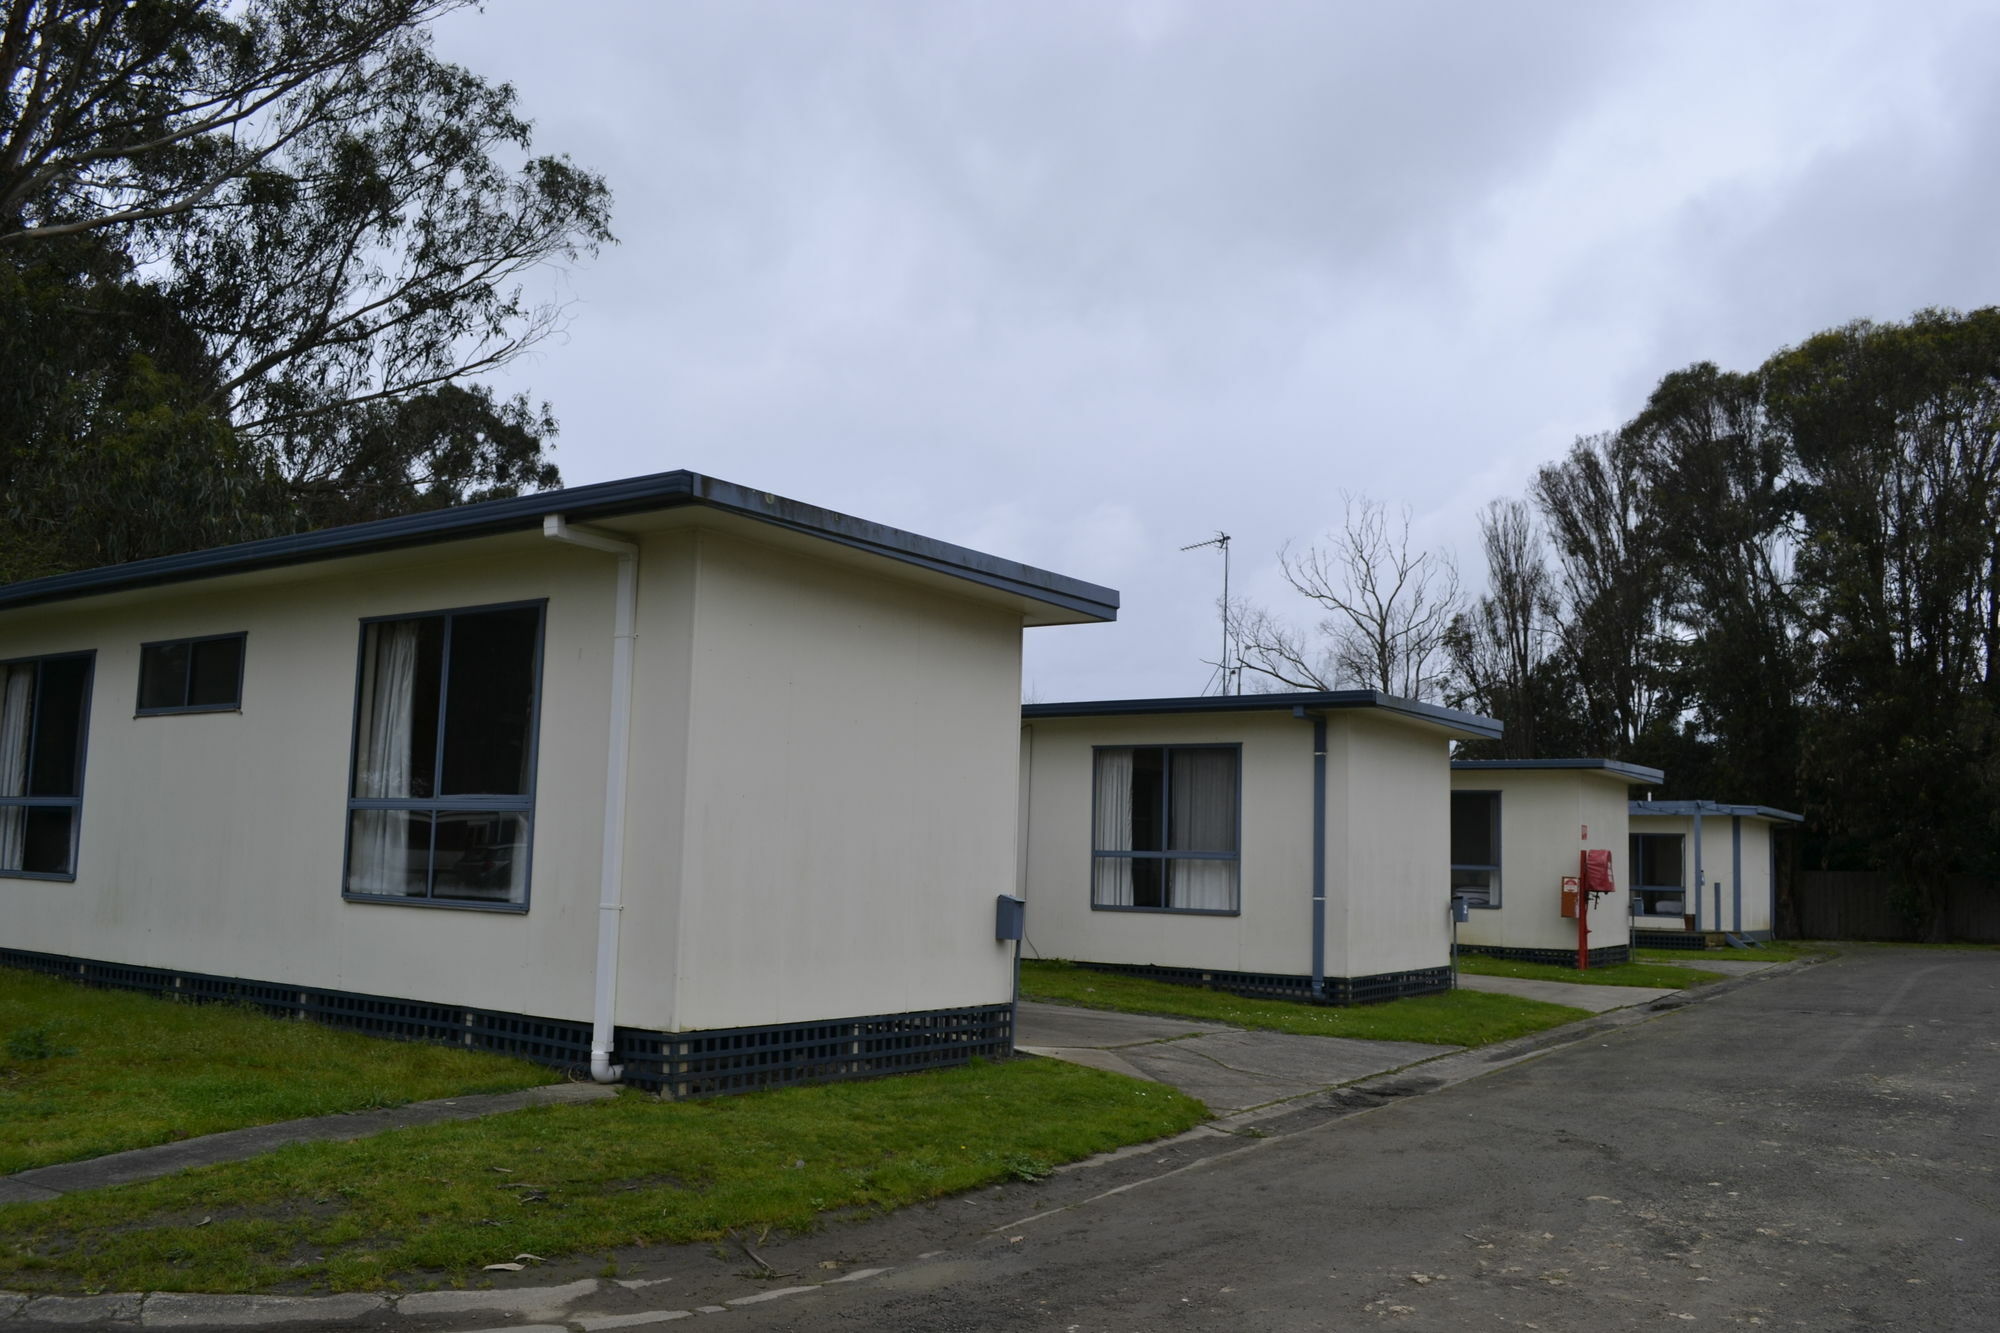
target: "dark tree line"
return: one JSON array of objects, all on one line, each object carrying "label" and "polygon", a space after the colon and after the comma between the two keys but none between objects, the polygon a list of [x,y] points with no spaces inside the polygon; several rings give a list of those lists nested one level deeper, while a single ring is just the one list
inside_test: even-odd
[{"label": "dark tree line", "polygon": [[506,362],[554,328],[561,312],[525,298],[520,279],[537,264],[587,255],[610,239],[605,183],[561,157],[535,156],[512,91],[435,57],[428,25],[464,0],[0,0],[0,543],[0,581],[546,487],[559,480],[546,450],[555,422],[523,397],[503,401],[468,377]]},{"label": "dark tree line", "polygon": [[1701,363],[1665,376],[1637,415],[1617,431],[1578,440],[1568,456],[1539,470],[1525,502],[1498,502],[1481,522],[1492,586],[1453,626],[1459,702],[1507,721],[1506,756],[1601,754],[1662,767],[1672,795],[1755,801],[1808,813],[1804,858],[1823,867],[1886,870],[1912,916],[1940,931],[1942,883],[1953,872],[2000,873],[2000,308],[1962,313],[1928,310],[1900,324],[1857,323],[1820,334],[1743,374]]}]

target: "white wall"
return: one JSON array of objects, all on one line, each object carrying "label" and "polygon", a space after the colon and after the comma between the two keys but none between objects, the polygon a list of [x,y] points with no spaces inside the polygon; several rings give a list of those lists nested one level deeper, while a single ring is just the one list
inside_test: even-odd
[{"label": "white wall", "polygon": [[[0,618],[0,658],[96,649],[76,882],[0,878],[0,944],[13,948],[553,1016],[589,1016],[605,735],[602,682],[608,679],[610,562],[587,553],[489,541],[433,548],[395,565],[373,560],[228,590],[197,582],[19,612]],[[340,895],[360,619],[544,597],[548,600],[531,896],[526,915],[344,901]],[[241,712],[134,717],[140,642],[247,630]]]},{"label": "white wall", "polygon": [[1329,937],[1327,970],[1330,975],[1361,976],[1447,966],[1450,962],[1449,873],[1449,748],[1446,738],[1361,709],[1329,715]]},{"label": "white wall", "polygon": [[[1699,925],[1702,930],[1737,930],[1736,897],[1738,886],[1733,872],[1731,815],[1703,815],[1701,839],[1705,885],[1700,896]],[[1746,816],[1741,817],[1741,931],[1764,933],[1771,931],[1770,820]],[[1632,833],[1676,834],[1683,837],[1683,884],[1688,890],[1687,906],[1693,911],[1693,888],[1696,872],[1693,816],[1642,815],[1630,817]],[[1682,929],[1681,917],[1639,918],[1634,923],[1640,929]],[[1721,920],[1715,918],[1717,885],[1721,888]]]},{"label": "white wall", "polygon": [[[1040,957],[1307,977],[1311,973],[1312,726],[1283,712],[1037,719],[1023,725],[1023,818],[1028,936]],[[1332,713],[1328,720],[1328,808],[1326,832],[1327,976],[1359,976],[1443,966],[1448,962],[1447,754],[1443,737],[1357,712]],[[1240,914],[1232,916],[1091,908],[1093,746],[1234,743],[1241,746]]]},{"label": "white wall", "polygon": [[1561,878],[1579,875],[1581,850],[1610,849],[1616,892],[1598,898],[1589,916],[1591,949],[1629,944],[1628,790],[1624,782],[1590,769],[1453,770],[1450,783],[1454,791],[1498,791],[1501,800],[1500,907],[1473,907],[1457,931],[1460,944],[1510,948],[1575,950],[1578,923],[1561,915]]},{"label": "white wall", "polygon": [[696,534],[687,784],[682,812],[680,933],[671,945],[677,1027],[696,1029],[1004,1002],[1012,996],[1012,948],[993,939],[995,897],[1015,891],[1021,625],[1018,612],[799,558],[731,535]]}]

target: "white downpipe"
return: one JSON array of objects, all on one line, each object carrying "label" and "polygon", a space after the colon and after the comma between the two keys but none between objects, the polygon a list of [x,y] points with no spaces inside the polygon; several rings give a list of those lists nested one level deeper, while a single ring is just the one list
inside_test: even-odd
[{"label": "white downpipe", "polygon": [[622,1066],[612,1065],[622,900],[624,835],[636,614],[638,544],[588,528],[571,527],[561,515],[546,515],[543,527],[544,537],[617,556],[610,709],[590,1072],[594,1082],[613,1083],[622,1076]]}]

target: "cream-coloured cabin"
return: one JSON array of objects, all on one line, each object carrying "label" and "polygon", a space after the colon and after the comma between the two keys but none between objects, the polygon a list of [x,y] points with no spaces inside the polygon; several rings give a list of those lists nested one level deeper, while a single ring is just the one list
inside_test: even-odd
[{"label": "cream-coloured cabin", "polygon": [[1507,958],[1574,966],[1577,960],[1578,921],[1563,915],[1562,880],[1578,876],[1583,850],[1610,850],[1614,892],[1593,896],[1589,910],[1589,961],[1594,965],[1628,961],[1630,947],[1629,890],[1631,868],[1626,861],[1629,786],[1657,786],[1665,780],[1660,770],[1604,759],[1539,759],[1535,760],[1462,760],[1451,763],[1451,893],[1465,907],[1457,938],[1461,949]]},{"label": "cream-coloured cabin", "polygon": [[1753,939],[1772,939],[1775,910],[1776,863],[1773,830],[1780,823],[1800,823],[1803,816],[1770,807],[1690,800],[1682,801],[1633,801],[1629,807],[1631,859],[1634,865],[1632,931],[1643,944],[1671,947],[1715,931]]},{"label": "cream-coloured cabin", "polygon": [[1022,881],[1029,943],[1036,955],[1240,991],[1304,995],[1344,1004],[1447,989],[1450,984],[1450,904],[1445,891],[1450,741],[1498,736],[1497,721],[1359,689],[1354,691],[1028,705],[1021,710]]},{"label": "cream-coloured cabin", "polygon": [[684,1091],[915,1065],[1005,1050],[1011,1038],[1012,943],[995,939],[995,899],[1014,891],[1022,627],[1113,619],[1111,590],[680,471],[493,502],[0,587],[0,961],[135,987],[232,996],[402,1035],[465,1040]]}]

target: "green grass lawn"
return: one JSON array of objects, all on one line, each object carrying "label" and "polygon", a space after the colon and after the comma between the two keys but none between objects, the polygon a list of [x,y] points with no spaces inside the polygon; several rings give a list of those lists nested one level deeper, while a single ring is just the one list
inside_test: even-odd
[{"label": "green grass lawn", "polygon": [[1691,968],[1641,962],[1592,967],[1582,971],[1571,967],[1498,958],[1462,952],[1458,958],[1461,973],[1580,984],[1678,989],[1720,980],[1724,974]]},{"label": "green grass lawn", "polygon": [[1758,943],[1746,948],[1727,947],[1719,949],[1656,949],[1634,948],[1631,955],[1636,962],[1662,962],[1673,961],[1698,964],[1706,959],[1744,961],[1783,962],[1837,951],[1835,946],[1812,942],[1784,941]]},{"label": "green grass lawn", "polygon": [[520,1061],[437,1046],[382,1040],[306,1022],[277,1020],[240,1006],[186,1004],[148,995],[97,989],[16,969],[0,969],[0,1174],[281,1120],[476,1093],[504,1091],[559,1081],[553,1070]]},{"label": "green grass lawn", "polygon": [[1246,998],[1222,992],[1080,968],[1064,961],[1043,960],[1022,962],[1022,998],[1081,1007],[1170,1016],[1295,1034],[1405,1041],[1458,1046],[1479,1046],[1589,1017],[1587,1010],[1465,989],[1362,1006],[1331,1007],[1278,999]]},{"label": "green grass lawn", "polygon": [[1036,1178],[1058,1164],[1187,1129],[1208,1117],[1202,1104],[1170,1088],[1050,1060],[1029,1060],[676,1104],[629,1092],[616,1099],[401,1130],[357,1142],[295,1145],[256,1159],[44,1202],[0,1207],[0,1289],[240,1291],[479,1281],[481,1266],[528,1252],[550,1260],[636,1244],[712,1240],[735,1228],[807,1228],[828,1209],[886,1209],[1012,1178]]}]

